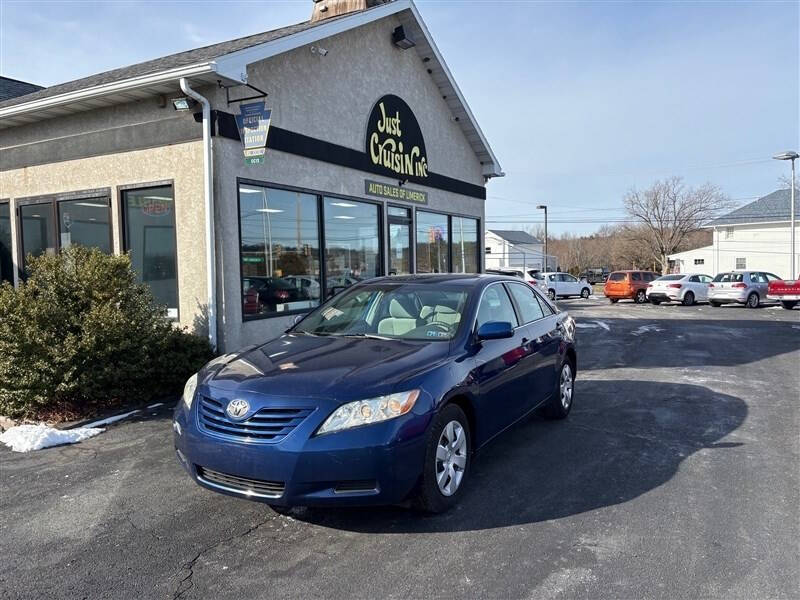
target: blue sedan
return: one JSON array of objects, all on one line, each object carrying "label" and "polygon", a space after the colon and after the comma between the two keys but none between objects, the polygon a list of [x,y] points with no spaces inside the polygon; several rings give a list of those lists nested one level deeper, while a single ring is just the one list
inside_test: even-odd
[{"label": "blue sedan", "polygon": [[394,504],[411,498],[423,511],[440,512],[454,504],[465,489],[474,452],[537,408],[548,418],[563,419],[570,413],[577,364],[574,321],[531,286],[515,278],[485,275],[419,275],[373,279],[353,286],[305,316],[283,335],[265,344],[215,359],[188,380],[173,421],[175,447],[181,464],[198,484],[214,491],[265,502],[276,507],[336,505]]}]

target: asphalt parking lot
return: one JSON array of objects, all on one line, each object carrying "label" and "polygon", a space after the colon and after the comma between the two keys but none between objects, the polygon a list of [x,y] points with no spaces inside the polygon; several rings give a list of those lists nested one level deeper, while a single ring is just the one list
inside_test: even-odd
[{"label": "asphalt parking lot", "polygon": [[282,517],[263,505],[211,493],[193,485],[174,458],[169,410],[109,428],[104,434],[80,444],[20,455],[0,448],[0,598],[420,598],[469,597],[492,598],[695,598],[798,598],[800,578],[800,310],[632,305],[595,298],[560,302],[579,323],[579,370],[574,409],[568,421],[553,423],[534,417],[514,428],[477,457],[464,501],[453,512],[427,517],[403,508],[330,510],[302,509]]}]

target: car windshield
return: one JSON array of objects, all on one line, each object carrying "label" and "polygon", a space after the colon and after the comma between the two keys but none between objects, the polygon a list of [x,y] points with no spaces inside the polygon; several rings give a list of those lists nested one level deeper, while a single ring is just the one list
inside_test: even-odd
[{"label": "car windshield", "polygon": [[627,277],[626,273],[613,273],[608,277],[609,281],[624,281]]},{"label": "car windshield", "polygon": [[674,281],[683,279],[686,276],[682,274],[676,274],[674,275],[668,275],[660,277],[655,281]]},{"label": "car windshield", "polygon": [[361,286],[343,293],[324,306],[311,313],[292,329],[293,333],[320,335],[363,337],[377,337],[393,339],[436,341],[453,339],[462,320],[468,295],[466,290],[426,284],[389,283],[375,283]]},{"label": "car windshield", "polygon": [[743,273],[721,273],[714,277],[713,282],[743,282]]}]

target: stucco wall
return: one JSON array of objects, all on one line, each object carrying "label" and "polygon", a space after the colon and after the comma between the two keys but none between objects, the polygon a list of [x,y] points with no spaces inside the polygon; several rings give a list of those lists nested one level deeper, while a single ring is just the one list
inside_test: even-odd
[{"label": "stucco wall", "polygon": [[[16,210],[14,198],[63,193],[99,188],[111,188],[113,246],[116,252],[122,251],[121,224],[118,187],[173,179],[174,183],[180,324],[192,327],[195,323],[195,317],[202,315],[206,305],[205,272],[204,210],[202,154],[202,142],[190,142],[152,149],[111,154],[79,160],[67,161],[0,172],[0,197],[12,199],[12,211]],[[17,220],[13,218],[12,225],[15,264],[19,264]]]}]

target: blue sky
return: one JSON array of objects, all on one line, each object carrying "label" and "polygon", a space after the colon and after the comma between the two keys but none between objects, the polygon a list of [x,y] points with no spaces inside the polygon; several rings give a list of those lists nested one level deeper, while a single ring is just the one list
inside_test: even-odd
[{"label": "blue sky", "polygon": [[[788,164],[769,159],[774,152],[800,147],[800,2],[563,2],[419,0],[417,5],[508,176],[489,183],[487,217],[490,227],[521,228],[541,217],[532,207],[543,202],[550,207],[551,231],[589,232],[604,223],[624,218],[620,200],[631,186],[645,187],[657,178],[678,175],[695,185],[709,180],[741,204],[776,189],[779,175],[788,172]],[[16,2],[0,0],[0,73],[46,86],[174,52],[307,20],[312,0],[235,2]]]}]

